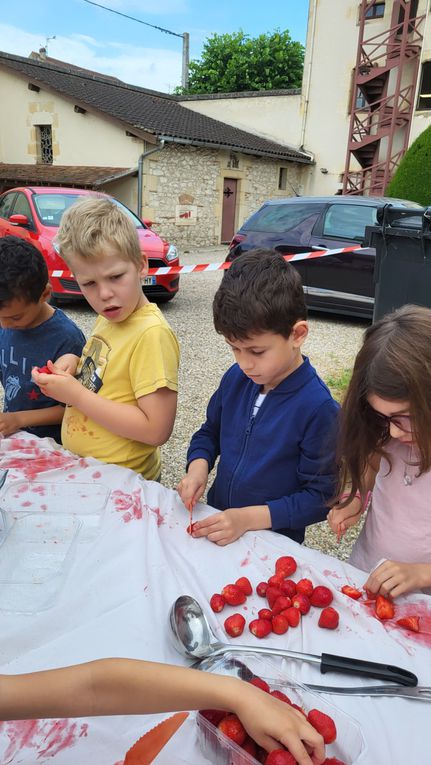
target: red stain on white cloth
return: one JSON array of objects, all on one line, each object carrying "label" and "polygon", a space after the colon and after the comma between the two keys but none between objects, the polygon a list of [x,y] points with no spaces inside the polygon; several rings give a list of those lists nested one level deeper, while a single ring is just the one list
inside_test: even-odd
[{"label": "red stain on white cloth", "polygon": [[138,520],[142,519],[144,510],[156,517],[157,526],[161,526],[165,523],[165,519],[158,507],[154,508],[142,503],[142,499],[141,490],[139,489],[130,493],[126,493],[120,490],[114,490],[111,494],[116,510],[122,513],[122,519],[126,524],[133,520]]},{"label": "red stain on white cloth", "polygon": [[35,761],[54,757],[59,753],[74,746],[79,738],[88,736],[88,724],[84,723],[72,722],[66,718],[59,720],[33,720],[0,722],[0,735],[9,740],[7,747],[1,758],[1,765],[20,761],[19,754],[25,750],[34,750],[34,757]]},{"label": "red stain on white cloth", "polygon": [[1,460],[1,466],[3,469],[16,470],[23,474],[30,481],[35,479],[41,473],[51,470],[61,469],[64,470],[71,468],[76,462],[75,458],[56,451],[52,452],[46,452],[35,447],[30,451],[26,451],[29,457],[15,456],[8,456],[6,453]]}]

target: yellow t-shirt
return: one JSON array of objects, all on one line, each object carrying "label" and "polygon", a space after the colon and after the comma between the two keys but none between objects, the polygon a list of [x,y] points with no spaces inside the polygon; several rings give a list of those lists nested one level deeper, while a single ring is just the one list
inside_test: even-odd
[{"label": "yellow t-shirt", "polygon": [[[177,391],[178,383],[179,347],[175,335],[157,306],[150,303],[137,310],[123,322],[113,323],[99,316],[95,324],[94,329],[83,350],[77,370],[77,377],[84,386],[104,398],[121,403],[138,406],[137,399],[164,387]],[[88,417],[72,406],[66,406],[62,425],[62,443],[65,448],[81,456],[92,456],[104,462],[117,464],[135,470],[150,480],[158,478],[160,471],[160,448],[114,434]]]}]

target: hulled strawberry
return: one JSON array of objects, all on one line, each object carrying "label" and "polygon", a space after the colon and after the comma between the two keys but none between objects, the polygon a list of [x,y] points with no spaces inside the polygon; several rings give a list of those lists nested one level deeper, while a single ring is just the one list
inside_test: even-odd
[{"label": "hulled strawberry", "polygon": [[200,714],[204,717],[216,727],[217,727],[221,720],[228,715],[228,712],[220,710],[207,709],[205,710],[200,710]]},{"label": "hulled strawberry", "polygon": [[297,627],[300,621],[301,617],[301,613],[299,609],[292,606],[291,608],[285,609],[281,614],[286,617],[289,625],[289,627]]},{"label": "hulled strawberry", "polygon": [[266,597],[270,608],[272,609],[274,604],[278,597],[280,597],[282,594],[281,590],[277,587],[272,586],[268,585],[268,587],[266,591]]},{"label": "hulled strawberry", "polygon": [[225,600],[229,605],[235,606],[243,604],[246,600],[246,596],[243,590],[235,584],[227,584],[223,589],[221,593]]},{"label": "hulled strawberry", "polygon": [[307,718],[311,725],[322,735],[325,744],[329,744],[336,740],[337,732],[336,727],[332,718],[328,715],[316,709],[313,709],[308,712]]},{"label": "hulled strawberry", "polygon": [[301,593],[297,593],[292,599],[292,606],[300,611],[301,614],[304,615],[308,613],[311,607],[309,598],[305,595]]},{"label": "hulled strawberry", "polygon": [[322,608],[329,606],[333,600],[333,595],[331,591],[328,587],[319,585],[315,587],[310,597],[310,602],[312,606]]},{"label": "hulled strawberry", "polygon": [[281,572],[274,575],[270,576],[268,580],[268,584],[273,587],[277,587],[279,588],[281,584],[284,580],[285,579],[284,575]]},{"label": "hulled strawberry", "polygon": [[277,614],[273,616],[271,624],[272,624],[272,631],[276,634],[285,634],[289,628],[289,624],[287,618],[281,614]]},{"label": "hulled strawberry", "polygon": [[385,620],[394,618],[395,612],[395,608],[393,602],[381,595],[378,595],[376,599],[375,608],[375,612],[377,616],[381,620]]},{"label": "hulled strawberry", "polygon": [[288,696],[282,692],[278,690],[274,690],[270,692],[270,693],[273,697],[290,705],[292,703]]},{"label": "hulled strawberry", "polygon": [[290,607],[291,607],[292,603],[291,599],[289,597],[281,595],[275,601],[272,607],[273,616]]},{"label": "hulled strawberry", "polygon": [[282,594],[286,596],[291,598],[297,593],[297,589],[296,584],[292,579],[286,579],[281,583],[280,587]]},{"label": "hulled strawberry", "polygon": [[224,607],[226,602],[224,598],[221,594],[215,593],[217,594],[212,595],[212,596],[210,600],[210,606],[212,610],[216,613],[218,613],[222,611]]},{"label": "hulled strawberry", "polygon": [[321,611],[320,616],[318,622],[318,626],[325,629],[337,629],[339,622],[339,615],[337,611],[333,607],[329,606]]},{"label": "hulled strawberry", "polygon": [[253,677],[249,682],[262,690],[268,693],[270,692],[270,688],[267,682],[262,679],[263,678],[257,677]]},{"label": "hulled strawberry", "polygon": [[217,728],[226,736],[240,746],[242,746],[247,738],[247,734],[241,722],[237,716],[233,714],[229,714],[221,720]]},{"label": "hulled strawberry", "polygon": [[247,596],[251,595],[253,591],[251,584],[248,578],[246,577],[239,577],[241,578],[237,579],[235,583],[245,594]]},{"label": "hulled strawberry", "polygon": [[255,742],[251,737],[247,737],[243,745],[242,744],[242,749],[253,757],[256,757],[257,751],[257,746]]},{"label": "hulled strawberry", "polygon": [[245,618],[240,613],[235,613],[227,618],[224,623],[224,627],[227,634],[232,637],[236,637],[240,636],[243,632],[245,624]]},{"label": "hulled strawberry", "polygon": [[296,760],[291,753],[286,750],[282,749],[277,749],[270,752],[266,758],[265,765],[298,765]]},{"label": "hulled strawberry", "polygon": [[302,594],[310,598],[314,588],[313,584],[310,579],[304,578],[296,582],[296,589],[298,594]]},{"label": "hulled strawberry", "polygon": [[261,619],[271,620],[273,615],[273,611],[267,608],[263,608],[258,611],[258,617]]},{"label": "hulled strawberry", "polygon": [[293,557],[289,556],[283,556],[278,558],[275,564],[275,569],[276,573],[282,572],[285,577],[290,577],[296,571],[297,567],[296,561]]},{"label": "hulled strawberry", "polygon": [[261,597],[265,597],[267,592],[268,584],[267,582],[260,582],[256,587],[256,591],[257,595]]},{"label": "hulled strawberry", "polygon": [[261,639],[269,635],[272,630],[272,625],[269,620],[261,619],[254,619],[249,624],[249,629],[252,634],[258,638]]}]

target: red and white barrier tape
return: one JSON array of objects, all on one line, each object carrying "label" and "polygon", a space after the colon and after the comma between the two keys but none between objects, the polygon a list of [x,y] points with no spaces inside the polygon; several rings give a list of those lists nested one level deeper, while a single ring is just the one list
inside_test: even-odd
[{"label": "red and white barrier tape", "polygon": [[[225,270],[230,267],[231,262],[220,262],[218,263],[187,265],[172,266],[153,268],[149,268],[148,275],[153,275],[157,276],[179,274],[187,274],[195,272],[199,272]],[[310,252],[293,254],[282,255],[286,261],[292,262],[318,258],[352,252],[365,249],[357,246],[350,246],[348,247],[326,250],[318,250]],[[73,273],[68,270],[54,270],[48,273],[50,277],[62,278],[73,278]]]}]

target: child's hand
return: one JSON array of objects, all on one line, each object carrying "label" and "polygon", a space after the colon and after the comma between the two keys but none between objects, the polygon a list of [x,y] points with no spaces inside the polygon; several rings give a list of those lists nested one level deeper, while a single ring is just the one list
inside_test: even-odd
[{"label": "child's hand", "polygon": [[202,459],[197,459],[189,464],[188,472],[178,484],[176,488],[184,505],[188,508],[193,507],[200,499],[203,495],[207,484],[208,476],[208,464],[206,460]]},{"label": "child's hand", "polygon": [[267,751],[280,748],[280,744],[287,747],[299,765],[321,765],[325,758],[325,749],[322,736],[310,725],[304,715],[287,704],[258,689],[259,693],[253,692],[253,685],[241,689],[240,699],[234,704],[236,713],[251,737]]},{"label": "child's hand", "polygon": [[65,372],[72,375],[75,375],[79,360],[79,357],[73,354],[64,354],[54,362],[48,360],[47,365],[52,373],[56,373]]},{"label": "child's hand", "polygon": [[417,564],[397,562],[390,560],[386,560],[372,572],[364,585],[371,593],[377,595],[390,596],[392,599],[415,590],[430,586],[431,581],[431,564]]},{"label": "child's hand", "polygon": [[[79,394],[84,390],[82,385],[71,375],[65,372],[40,373],[35,367],[32,371],[32,380],[36,383],[44,395],[53,399],[61,403],[72,405],[77,405]],[[47,363],[52,365],[52,362]]]},{"label": "child's hand", "polygon": [[362,503],[360,498],[355,497],[352,502],[342,508],[336,505],[328,512],[327,520],[332,531],[336,534],[339,540],[346,533],[347,529],[359,522],[362,514]]},{"label": "child's hand", "polygon": [[23,425],[18,412],[4,412],[0,414],[0,436],[7,437],[12,435],[21,429]]}]

